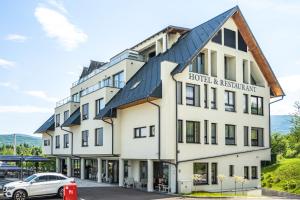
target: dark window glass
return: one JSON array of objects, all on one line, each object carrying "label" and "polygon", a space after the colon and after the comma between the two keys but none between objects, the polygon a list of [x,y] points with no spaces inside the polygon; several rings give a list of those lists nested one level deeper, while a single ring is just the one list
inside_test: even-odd
[{"label": "dark window glass", "polygon": [[146,132],[146,127],[137,127],[139,128],[134,128],[134,138],[142,138],[146,137],[147,133]]},{"label": "dark window glass", "polygon": [[244,40],[242,36],[238,30],[238,49],[242,51],[247,52],[247,45]]},{"label": "dark window glass", "polygon": [[153,125],[149,127],[149,135],[150,137],[154,137],[155,135],[155,126]]},{"label": "dark window glass", "polygon": [[249,167],[248,166],[244,166],[244,177],[245,179],[249,179]]},{"label": "dark window glass", "polygon": [[95,146],[103,146],[103,128],[98,128],[96,129],[95,130]]},{"label": "dark window glass", "polygon": [[264,145],[263,132],[263,128],[259,128],[253,127],[251,129],[251,146],[256,146],[263,147]]},{"label": "dark window glass", "polygon": [[230,125],[226,124],[225,127],[225,144],[228,145],[234,145],[236,144],[235,135],[235,125]]},{"label": "dark window glass", "polygon": [[217,89],[215,88],[211,88],[211,109],[217,109]]},{"label": "dark window glass", "polygon": [[204,84],[204,107],[207,108],[208,108],[208,85],[206,84]]},{"label": "dark window glass", "polygon": [[204,142],[205,144],[209,144],[208,128],[208,120],[204,120]]},{"label": "dark window glass", "polygon": [[211,183],[214,184],[218,184],[218,180],[217,175],[218,177],[217,163],[211,163]]},{"label": "dark window glass", "polygon": [[225,101],[225,111],[234,112],[235,112],[235,92],[229,91],[225,91],[224,95]]},{"label": "dark window glass", "polygon": [[261,97],[255,96],[251,96],[251,114],[259,115],[263,115],[263,98]]},{"label": "dark window glass", "polygon": [[111,81],[109,76],[108,78],[104,79],[103,82],[103,86],[106,87],[111,86],[111,82],[110,84]]},{"label": "dark window glass", "polygon": [[200,86],[198,85],[187,84],[186,87],[186,105],[196,106],[200,106]]},{"label": "dark window glass", "polygon": [[48,180],[48,176],[41,176],[37,177],[35,180],[34,178],[35,182],[47,182]]},{"label": "dark window glass", "polygon": [[100,113],[100,109],[101,111],[104,107],[104,99],[102,98],[97,100],[96,99],[95,105],[96,103],[96,116]]},{"label": "dark window glass", "polygon": [[58,135],[56,136],[55,137],[55,143],[56,141],[55,145],[56,143],[56,148],[60,148],[60,136]]},{"label": "dark window glass", "polygon": [[84,120],[88,119],[89,115],[89,104],[88,103],[83,105],[82,106],[82,120]]},{"label": "dark window glass", "polygon": [[213,42],[220,44],[222,44],[222,30],[220,29],[212,39]]},{"label": "dark window glass", "polygon": [[244,126],[244,146],[249,146],[249,127],[248,126]]},{"label": "dark window glass", "polygon": [[186,121],[186,143],[200,143],[200,122],[190,121]]},{"label": "dark window glass", "polygon": [[200,53],[192,62],[189,67],[189,71],[192,72],[202,74],[207,74],[205,70],[205,55],[204,53]]},{"label": "dark window glass", "polygon": [[199,185],[208,184],[208,163],[194,163],[193,166],[193,171],[194,175],[193,182],[194,185]]},{"label": "dark window glass", "polygon": [[211,123],[211,144],[217,144],[217,124],[215,123]]},{"label": "dark window glass", "polygon": [[178,127],[177,133],[178,131],[178,142],[181,143],[183,142],[183,121],[182,120],[178,120],[178,126],[177,129]]},{"label": "dark window glass", "polygon": [[51,140],[47,139],[45,140],[44,141],[44,146],[49,146],[50,145],[50,141]]},{"label": "dark window glass", "polygon": [[57,176],[53,175],[49,175],[48,177],[48,181],[55,181],[59,180]]},{"label": "dark window glass", "polygon": [[234,165],[229,165],[229,176],[232,177],[234,176]]},{"label": "dark window glass", "polygon": [[60,125],[60,114],[56,114],[56,118],[55,123],[56,121],[56,127],[59,127]]},{"label": "dark window glass", "polygon": [[257,179],[258,177],[258,173],[257,166],[252,166],[251,169],[251,178],[253,179]]},{"label": "dark window glass", "polygon": [[248,95],[247,94],[243,94],[243,100],[244,98],[243,105],[243,111],[244,113],[248,113],[249,111]]},{"label": "dark window glass", "polygon": [[80,94],[78,93],[74,94],[72,96],[72,101],[75,102],[79,102],[80,100]]},{"label": "dark window glass", "polygon": [[118,73],[114,75],[113,76],[113,87],[119,88],[123,88],[124,86],[124,73],[123,71]]},{"label": "dark window glass", "polygon": [[87,147],[88,145],[88,130],[84,130],[86,131],[82,131],[82,147]]},{"label": "dark window glass", "polygon": [[236,48],[236,35],[235,31],[234,31],[224,28],[224,45],[229,47]]},{"label": "dark window glass", "polygon": [[154,52],[150,52],[148,55],[149,58],[151,58],[155,56],[156,56],[156,51],[152,51]]},{"label": "dark window glass", "polygon": [[64,112],[64,123],[69,117],[69,110],[68,110]]},{"label": "dark window glass", "polygon": [[69,148],[69,134],[64,134],[64,148]]},{"label": "dark window glass", "polygon": [[176,84],[177,92],[177,102],[178,104],[182,104],[182,82],[176,82],[177,86]]}]

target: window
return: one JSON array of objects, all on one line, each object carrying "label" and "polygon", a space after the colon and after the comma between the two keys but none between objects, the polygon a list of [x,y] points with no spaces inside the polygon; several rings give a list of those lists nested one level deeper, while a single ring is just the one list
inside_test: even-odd
[{"label": "window", "polygon": [[248,61],[247,60],[243,60],[243,83],[244,83],[248,84],[249,82],[249,72]]},{"label": "window", "polygon": [[87,103],[86,105],[85,103],[82,107],[82,120],[84,120],[88,119],[89,115],[88,117],[89,113],[89,104]]},{"label": "window", "polygon": [[200,106],[200,86],[198,85],[187,84],[186,87],[186,105],[196,106]]},{"label": "window", "polygon": [[79,101],[80,97],[79,93],[76,93],[72,95],[72,101],[75,102],[79,102],[80,100]]},{"label": "window", "polygon": [[208,163],[194,163],[193,166],[194,179],[193,182],[194,185],[199,185],[208,184]]},{"label": "window", "polygon": [[208,120],[204,120],[204,142],[205,144],[209,144],[208,131]]},{"label": "window", "polygon": [[110,77],[106,78],[103,80],[103,83],[104,87],[110,86],[111,85],[110,82]]},{"label": "window", "polygon": [[249,111],[248,106],[249,108],[248,104],[249,106],[248,99],[248,95],[247,94],[243,94],[243,100],[244,98],[243,105],[243,111],[244,113],[248,113]]},{"label": "window", "polygon": [[65,111],[64,112],[64,123],[69,117],[69,110]]},{"label": "window", "polygon": [[222,29],[220,29],[212,39],[213,42],[220,44],[222,44]]},{"label": "window", "polygon": [[146,132],[146,127],[137,127],[139,128],[134,128],[134,138],[142,138],[146,137],[147,133]]},{"label": "window", "polygon": [[104,99],[102,98],[97,100],[96,99],[95,105],[96,103],[96,116],[100,113],[100,109],[101,111],[104,107]]},{"label": "window", "polygon": [[263,147],[264,145],[263,132],[263,128],[258,128],[252,127],[251,130],[251,146],[256,146]]},{"label": "window", "polygon": [[244,166],[244,177],[245,179],[249,179],[249,167],[248,166]]},{"label": "window", "polygon": [[225,127],[225,144],[228,145],[233,145],[237,144],[235,142],[235,125],[230,125],[226,124]]},{"label": "window", "polygon": [[247,52],[247,45],[244,40],[242,36],[238,30],[238,49],[242,51]]},{"label": "window", "polygon": [[218,177],[217,163],[211,163],[211,183],[214,184],[218,184],[218,180],[217,175]]},{"label": "window", "polygon": [[257,166],[252,166],[251,169],[251,178],[253,179],[257,179],[258,177],[258,171]]},{"label": "window", "polygon": [[103,128],[98,128],[96,129],[95,130],[95,146],[103,146]]},{"label": "window", "polygon": [[235,81],[236,79],[236,60],[234,56],[226,56],[228,55],[224,56],[224,77],[226,80],[230,80]]},{"label": "window", "polygon": [[176,84],[177,94],[177,102],[178,104],[182,104],[182,82],[178,82],[177,80]]},{"label": "window", "polygon": [[211,144],[217,144],[217,124],[215,123],[211,123]]},{"label": "window", "polygon": [[36,182],[47,182],[48,180],[48,176],[40,176],[35,179],[33,180]]},{"label": "window", "polygon": [[183,121],[182,120],[178,120],[177,131],[178,137],[177,135],[178,141],[179,143],[183,143]]},{"label": "window", "polygon": [[154,137],[155,135],[155,126],[153,125],[152,124],[149,128],[149,135],[150,137]]},{"label": "window", "polygon": [[123,71],[118,73],[114,75],[113,76],[113,87],[120,88],[124,87],[124,73]]},{"label": "window", "polygon": [[69,148],[69,134],[64,134],[64,148]]},{"label": "window", "polygon": [[45,139],[44,142],[44,146],[50,146],[50,140],[49,139]]},{"label": "window", "polygon": [[234,31],[224,28],[224,45],[232,48],[236,48],[236,35],[235,31]]},{"label": "window", "polygon": [[205,67],[205,54],[201,52],[192,62],[189,67],[189,71],[192,72],[202,74],[207,74]]},{"label": "window", "polygon": [[56,137],[55,135],[55,140],[56,148],[60,148],[60,137],[58,134]]},{"label": "window", "polygon": [[86,131],[82,131],[82,147],[87,147],[88,145],[88,130],[84,130]]},{"label": "window", "polygon": [[225,91],[225,97],[224,95],[225,101],[225,111],[234,112],[235,112],[235,92],[229,91]]},{"label": "window", "polygon": [[244,146],[249,146],[249,127],[248,126],[244,126]]},{"label": "window", "polygon": [[234,176],[234,165],[229,165],[229,176],[232,177]]},{"label": "window", "polygon": [[60,125],[60,114],[56,114],[56,121],[55,119],[56,123],[56,127],[59,127]]},{"label": "window", "polygon": [[263,115],[263,98],[261,97],[255,96],[251,96],[251,114],[259,115]]},{"label": "window", "polygon": [[200,122],[190,121],[186,121],[186,142],[189,143],[200,143]]},{"label": "window", "polygon": [[208,85],[206,84],[204,84],[204,107],[207,108],[208,108]]},{"label": "window", "polygon": [[212,87],[211,90],[211,109],[217,109],[217,89]]}]

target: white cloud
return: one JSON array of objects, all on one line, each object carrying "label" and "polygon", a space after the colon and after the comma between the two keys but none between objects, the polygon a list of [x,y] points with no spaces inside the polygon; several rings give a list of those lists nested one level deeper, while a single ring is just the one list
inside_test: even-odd
[{"label": "white cloud", "polygon": [[48,4],[59,10],[61,12],[67,14],[68,12],[65,8],[62,1],[56,0],[48,0]]},{"label": "white cloud", "polygon": [[78,28],[68,20],[68,18],[59,12],[52,9],[50,9],[41,5],[39,5],[35,10],[35,15],[37,19],[42,26],[48,37],[56,39],[65,49],[65,50],[69,51],[75,49],[81,43],[85,43],[88,38],[88,37],[82,30]]},{"label": "white cloud", "polygon": [[14,90],[18,90],[19,89],[18,85],[15,84],[11,82],[0,82],[0,86],[9,88]]},{"label": "white cloud", "polygon": [[1,59],[0,57],[0,68],[8,69],[14,67],[15,65],[16,64],[12,61],[7,60],[5,59]]},{"label": "white cloud", "polygon": [[6,36],[5,39],[6,40],[18,42],[25,42],[27,39],[27,37],[23,35],[17,34],[10,34]]},{"label": "white cloud", "polygon": [[49,95],[46,92],[38,90],[27,90],[29,91],[24,91],[24,93],[30,96],[31,96],[42,99],[49,102],[57,102],[58,100],[58,98],[54,97],[47,96]]},{"label": "white cloud", "polygon": [[0,106],[0,113],[52,113],[53,111],[53,109],[44,107],[40,107],[27,105],[22,106],[16,105],[12,105],[14,106]]}]

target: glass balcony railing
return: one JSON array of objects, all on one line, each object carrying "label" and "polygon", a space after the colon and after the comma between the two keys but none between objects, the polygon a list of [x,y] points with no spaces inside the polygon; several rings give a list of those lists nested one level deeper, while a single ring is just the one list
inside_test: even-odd
[{"label": "glass balcony railing", "polygon": [[98,69],[95,70],[89,74],[81,78],[77,81],[72,84],[72,88],[73,87],[83,82],[107,69],[116,64],[126,59],[128,59],[140,61],[144,62],[145,61],[144,56],[140,55],[138,52],[131,50],[128,49],[124,51],[111,58],[110,61]]},{"label": "glass balcony railing", "polygon": [[81,97],[89,94],[93,92],[103,88],[106,87],[123,88],[125,84],[125,82],[123,81],[116,81],[112,82],[102,81],[98,83],[81,91],[81,95],[80,95]]},{"label": "glass balcony railing", "polygon": [[68,97],[67,97],[57,102],[56,103],[56,107],[59,107],[70,102],[71,102],[79,103],[79,100],[74,99],[70,96]]}]

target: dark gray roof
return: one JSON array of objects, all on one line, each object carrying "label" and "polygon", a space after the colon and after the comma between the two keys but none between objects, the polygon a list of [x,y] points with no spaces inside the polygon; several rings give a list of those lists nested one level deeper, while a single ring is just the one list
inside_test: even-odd
[{"label": "dark gray roof", "polygon": [[[160,63],[163,61],[170,61],[179,64],[173,71],[172,74],[180,73],[192,59],[207,43],[217,32],[221,27],[239,8],[237,6],[229,10],[198,26],[181,36],[175,44],[167,51],[152,58],[146,63],[141,68],[127,83],[124,88],[119,91],[106,105],[104,109],[95,117],[98,119],[111,116],[116,111],[112,111],[120,106],[151,97],[161,98],[161,91],[158,91],[161,86]],[[140,82],[137,87],[133,88],[133,86],[139,82]]]},{"label": "dark gray roof", "polygon": [[89,67],[84,67],[82,72],[80,76],[80,78],[84,78],[82,77],[86,76],[96,69],[100,68],[101,67],[107,63],[103,62],[102,62],[91,60],[90,63]]},{"label": "dark gray roof", "polygon": [[70,116],[61,126],[64,127],[69,127],[75,125],[80,125],[80,116],[81,116],[80,112],[80,108],[77,108]]},{"label": "dark gray roof", "polygon": [[54,123],[55,125],[54,118],[54,114],[45,122],[44,123],[41,127],[36,130],[35,133],[45,133],[47,131],[54,131]]}]

